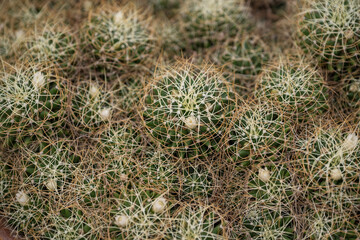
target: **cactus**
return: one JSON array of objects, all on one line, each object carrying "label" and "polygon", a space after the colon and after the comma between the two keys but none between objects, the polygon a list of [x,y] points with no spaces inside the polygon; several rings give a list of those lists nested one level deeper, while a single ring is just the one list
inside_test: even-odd
[{"label": "cactus", "polygon": [[226,239],[226,233],[223,228],[225,227],[223,218],[219,215],[213,207],[207,206],[185,205],[180,208],[174,214],[171,222],[171,226],[168,230],[165,239],[204,239],[215,240]]},{"label": "cactus", "polygon": [[149,2],[155,14],[160,13],[158,12],[164,13],[167,15],[165,16],[173,17],[177,12],[184,0],[150,0]]},{"label": "cactus", "polygon": [[360,234],[358,229],[357,224],[354,220],[354,216],[351,215],[351,213],[344,213],[333,211],[329,211],[325,208],[311,208],[306,213],[306,226],[304,230],[305,234],[304,238],[313,240],[314,239],[355,239],[359,238]]},{"label": "cactus", "polygon": [[218,141],[221,135],[225,132],[230,120],[230,112],[234,110],[236,105],[234,94],[220,75],[209,66],[198,67],[188,63],[179,63],[170,69],[166,69],[162,74],[151,83],[142,102],[143,106],[142,115],[143,121],[148,133],[154,141],[158,143],[171,152],[175,157],[186,158],[192,158],[206,153],[211,149],[219,149]]},{"label": "cactus", "polygon": [[295,239],[295,231],[294,220],[292,216],[291,211],[285,207],[277,206],[273,206],[263,205],[256,202],[249,206],[242,221],[242,224],[246,230],[247,238],[256,239]]},{"label": "cactus", "polygon": [[[297,155],[298,163],[295,169],[303,176],[307,176],[304,182],[308,188],[308,197],[316,201],[323,201],[332,197],[339,192],[352,195],[358,194],[357,179],[357,174],[359,167],[360,156],[358,134],[356,128],[349,132],[344,132],[340,126],[328,127],[320,126],[309,132],[305,138],[298,140]],[[353,197],[349,197],[349,202]]]},{"label": "cactus", "polygon": [[66,131],[59,128],[64,123],[65,106],[63,106],[66,100],[66,90],[63,86],[66,82],[59,77],[52,69],[35,65],[29,66],[4,68],[1,73],[0,94],[0,103],[1,107],[0,114],[0,136],[5,146],[15,147],[22,142],[27,143],[36,138],[48,135],[52,132],[65,134]]},{"label": "cactus", "polygon": [[113,117],[116,113],[117,109],[114,103],[113,91],[106,91],[105,87],[101,86],[94,82],[82,82],[77,85],[73,92],[71,108],[72,112],[71,116],[73,121],[74,126],[78,128],[81,131],[88,131],[96,130],[109,123]]},{"label": "cactus", "polygon": [[327,89],[322,78],[316,70],[302,60],[295,62],[283,59],[275,67],[265,70],[257,83],[255,91],[255,96],[262,101],[269,101],[279,106],[282,111],[289,113],[295,118],[299,120],[303,119],[309,115],[320,115],[329,109],[328,102],[328,94]]},{"label": "cactus", "polygon": [[241,0],[225,0],[221,1],[215,0],[187,0],[180,9],[180,13],[186,40],[193,50],[205,49],[211,47],[229,37],[234,37],[237,33],[251,28],[251,24],[249,24],[249,11],[248,9]]},{"label": "cactus", "polygon": [[56,64],[57,67],[61,69],[68,69],[68,70],[72,68],[77,56],[77,44],[75,39],[71,32],[68,29],[50,25],[45,27],[39,32],[35,32],[27,42],[27,51],[24,56],[24,60],[29,59],[39,63]]},{"label": "cactus", "polygon": [[268,206],[275,205],[280,202],[289,203],[294,200],[294,191],[296,187],[293,183],[294,178],[286,167],[273,164],[269,166],[261,167],[256,171],[252,172],[249,180],[248,187],[248,191],[249,195],[255,199],[258,204],[265,203]]},{"label": "cactus", "polygon": [[149,27],[150,21],[146,16],[146,13],[140,10],[136,9],[131,5],[129,4],[120,8],[119,7],[117,12],[111,11],[108,9],[104,9],[99,13],[94,15],[86,25],[83,30],[83,50],[89,53],[93,62],[97,60],[96,64],[108,69],[123,69],[129,66],[134,67],[140,67],[155,52],[154,40],[151,31]]},{"label": "cactus", "polygon": [[172,205],[170,201],[168,201],[164,195],[160,195],[152,191],[144,190],[134,186],[129,189],[121,189],[114,194],[114,208],[111,212],[112,221],[112,225],[109,230],[112,238],[121,239],[154,239],[163,237],[169,220],[169,212]]},{"label": "cactus", "polygon": [[225,44],[221,43],[217,48],[214,54],[210,58],[220,65],[224,65],[225,76],[230,79],[234,78],[234,82],[238,90],[241,95],[249,95],[253,93],[255,79],[260,73],[264,64],[266,64],[270,57],[265,44],[260,38],[255,35],[237,35],[236,37],[228,39]]},{"label": "cactus", "polygon": [[237,162],[242,166],[248,165],[252,162],[267,159],[265,160],[269,161],[280,156],[290,148],[294,137],[294,133],[292,127],[292,121],[275,105],[268,104],[243,106],[234,120],[234,124],[230,128],[228,141],[228,152],[231,158]]},{"label": "cactus", "polygon": [[360,50],[360,35],[358,29],[360,22],[360,6],[358,0],[335,0],[333,1],[313,1],[309,9],[305,11],[299,25],[300,45],[306,53],[310,53],[316,58],[322,66],[330,71],[335,71],[341,74],[351,72],[360,65],[360,61],[358,57]]}]

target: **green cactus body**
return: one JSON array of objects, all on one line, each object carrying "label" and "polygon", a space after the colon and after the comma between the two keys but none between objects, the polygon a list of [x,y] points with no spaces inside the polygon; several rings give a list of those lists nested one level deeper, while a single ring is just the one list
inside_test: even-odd
[{"label": "green cactus body", "polygon": [[216,240],[227,239],[226,234],[224,230],[224,221],[221,217],[212,207],[206,206],[185,205],[180,208],[174,214],[171,220],[171,226],[168,230],[166,234],[165,239],[184,239],[188,240],[192,239],[197,240],[205,239],[212,240]]},{"label": "green cactus body", "polygon": [[81,131],[90,132],[93,130],[97,130],[110,122],[112,118],[116,111],[115,107],[114,102],[113,92],[107,91],[101,87],[97,84],[92,82],[84,82],[77,85],[75,90],[73,92],[71,110],[72,108],[72,114],[73,124]]},{"label": "green cactus body", "polygon": [[166,14],[167,16],[172,17],[174,16],[184,0],[151,0],[149,1],[153,9],[155,14],[161,12]]},{"label": "green cactus body", "polygon": [[35,32],[33,37],[28,41],[27,46],[27,51],[23,58],[32,60],[39,63],[46,63],[55,64],[59,68],[65,70],[71,70],[76,59],[77,55],[77,44],[75,39],[73,35],[68,30],[64,29],[57,30],[55,27],[47,26],[39,33]]},{"label": "green cactus body", "polygon": [[252,35],[244,35],[246,36],[230,38],[224,45],[219,45],[218,50],[213,54],[212,59],[217,63],[224,66],[225,76],[230,79],[234,76],[234,83],[241,95],[250,95],[254,89],[254,84],[256,76],[260,74],[262,67],[266,64],[270,57],[265,45],[260,38]]},{"label": "green cactus body", "polygon": [[292,121],[276,106],[269,104],[256,105],[252,106],[243,107],[234,120],[234,123],[229,132],[228,145],[228,152],[231,157],[242,166],[249,165],[251,161],[257,161],[266,159],[270,160],[274,160],[285,153],[288,148],[289,149],[294,138],[294,135],[292,127]]},{"label": "green cactus body", "polygon": [[12,73],[2,72],[0,87],[0,103],[1,107],[0,114],[0,136],[5,146],[14,147],[22,142],[25,144],[29,143],[32,139],[54,133],[65,134],[65,130],[58,128],[63,125],[65,111],[66,91],[63,87],[63,81],[55,75],[53,75],[49,69],[38,69],[34,66],[27,69],[15,69],[16,71]]},{"label": "green cactus body", "polygon": [[155,142],[160,143],[165,149],[170,151],[175,157],[184,158],[193,158],[207,153],[211,149],[215,150],[219,149],[219,144],[220,138],[229,124],[231,113],[235,108],[236,104],[234,93],[230,90],[226,83],[219,74],[208,67],[196,67],[186,63],[168,70],[151,84],[145,95],[143,102],[143,112],[142,110],[143,123],[146,127],[149,134]]},{"label": "green cactus body", "polygon": [[89,51],[89,53],[96,62],[101,66],[108,68],[124,69],[128,66],[134,67],[142,65],[154,52],[154,40],[149,29],[149,20],[145,18],[145,13],[139,11],[127,5],[117,12],[104,11],[100,14],[94,15],[84,29],[84,51]]},{"label": "green cactus body", "polygon": [[338,240],[343,239],[356,240],[359,236],[358,224],[354,220],[354,216],[348,213],[343,213],[334,211],[330,212],[326,208],[310,209],[306,214],[306,233],[305,238],[313,240],[320,239],[334,239]]},{"label": "green cactus body", "polygon": [[[297,171],[302,174],[306,178],[305,182],[308,187],[308,197],[314,201],[324,201],[334,197],[337,193],[341,192],[350,196],[357,193],[358,183],[359,179],[358,175],[360,159],[360,147],[358,137],[358,133],[354,132],[346,133],[342,133],[341,129],[319,127],[309,134],[308,138],[298,141],[298,160]],[[340,201],[339,204],[347,204],[346,201]],[[351,197],[349,197],[350,204],[352,202]]]},{"label": "green cactus body", "polygon": [[[310,9],[304,12],[304,16],[300,23],[300,44],[306,53],[308,52],[316,57],[322,66],[331,71],[335,71],[339,73],[349,73],[360,66],[359,54],[360,52],[360,34],[359,30],[360,18],[360,5],[358,0],[335,0],[333,1],[314,1]],[[335,78],[334,80],[340,80]]]},{"label": "green cactus body", "polygon": [[185,3],[180,10],[184,30],[186,38],[193,50],[197,50],[211,47],[229,37],[233,37],[240,31],[251,28],[249,22],[249,11],[240,1],[234,0],[225,0],[221,1],[215,0],[190,0],[185,2]]},{"label": "green cactus body", "polygon": [[265,167],[261,167],[258,171],[251,174],[248,185],[248,192],[257,202],[261,203],[265,203],[268,205],[275,205],[280,202],[292,202],[294,197],[294,193],[295,187],[292,182],[293,178],[291,174],[287,168],[282,166],[272,165]]},{"label": "green cactus body", "polygon": [[278,206],[274,206],[262,205],[259,203],[253,203],[246,211],[245,215],[243,219],[242,223],[248,234],[251,239],[284,239],[289,240],[295,238],[295,231],[294,220],[291,214],[290,210],[285,207]]},{"label": "green cactus body", "polygon": [[302,120],[310,115],[320,115],[329,109],[328,102],[328,96],[327,89],[321,76],[313,69],[302,61],[300,62],[285,62],[282,60],[275,68],[266,70],[258,82],[255,92],[255,96],[262,101],[269,101],[278,106],[285,113],[290,114],[298,120]]},{"label": "green cactus body", "polygon": [[169,212],[172,204],[163,196],[151,191],[141,189],[133,185],[130,189],[122,189],[121,192],[113,194],[117,203],[111,213],[113,225],[109,228],[112,238],[117,239],[158,239],[163,237],[169,221]]}]

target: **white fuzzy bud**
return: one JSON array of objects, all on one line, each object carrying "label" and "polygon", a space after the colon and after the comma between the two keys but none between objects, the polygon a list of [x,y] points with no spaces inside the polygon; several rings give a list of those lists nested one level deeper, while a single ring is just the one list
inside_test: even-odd
[{"label": "white fuzzy bud", "polygon": [[122,23],[124,19],[124,15],[122,11],[118,11],[114,16],[114,17],[113,19],[115,24],[120,24]]},{"label": "white fuzzy bud", "polygon": [[30,199],[28,195],[24,192],[22,191],[20,191],[16,193],[16,200],[23,206],[27,205],[30,201]]},{"label": "white fuzzy bud", "polygon": [[349,90],[351,92],[358,92],[360,89],[360,84],[359,84],[354,83],[350,85]]},{"label": "white fuzzy bud", "polygon": [[45,76],[40,72],[36,72],[33,76],[32,83],[36,89],[40,89],[44,86],[45,82]]},{"label": "white fuzzy bud", "polygon": [[57,183],[56,179],[50,179],[48,180],[47,180],[45,184],[48,190],[53,191],[55,191],[57,188]]},{"label": "white fuzzy bud", "polygon": [[330,175],[331,179],[335,180],[339,180],[342,179],[342,173],[340,169],[339,168],[335,168],[331,170]]},{"label": "white fuzzy bud", "polygon": [[188,118],[184,119],[185,126],[189,128],[190,129],[196,129],[194,128],[198,127],[199,124],[197,119],[193,116],[189,116]]},{"label": "white fuzzy bud", "polygon": [[92,85],[89,90],[89,93],[92,98],[93,96],[93,98],[98,96],[100,92],[98,87],[94,85]]},{"label": "white fuzzy bud", "polygon": [[353,150],[357,147],[358,143],[358,136],[356,134],[352,133],[347,136],[347,137],[344,141],[342,147],[343,145],[344,150]]},{"label": "white fuzzy bud", "polygon": [[261,169],[260,167],[259,172],[258,176],[259,178],[259,179],[263,181],[264,182],[268,182],[270,180],[271,174],[270,176],[270,171],[265,168],[266,169]]},{"label": "white fuzzy bud", "polygon": [[160,213],[164,211],[166,207],[167,202],[165,198],[161,197],[157,198],[152,204],[152,208],[155,213]]},{"label": "white fuzzy bud", "polygon": [[104,120],[109,120],[111,117],[111,109],[109,108],[103,108],[105,109],[101,109],[99,112],[100,117]]},{"label": "white fuzzy bud", "polygon": [[126,227],[129,223],[129,217],[125,215],[119,215],[115,217],[115,224],[120,227]]}]

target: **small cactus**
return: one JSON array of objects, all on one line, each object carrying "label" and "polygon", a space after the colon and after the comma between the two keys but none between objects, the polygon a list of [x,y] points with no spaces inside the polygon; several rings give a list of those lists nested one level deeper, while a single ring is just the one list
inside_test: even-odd
[{"label": "small cactus", "polygon": [[283,59],[275,67],[265,70],[258,81],[255,91],[255,96],[262,101],[269,101],[279,106],[281,110],[292,115],[294,118],[301,119],[310,114],[315,115],[320,115],[329,109],[328,102],[328,91],[320,74],[303,60],[297,62],[293,62]]},{"label": "small cactus", "polygon": [[[234,120],[234,124],[230,128],[228,141],[228,151],[231,157],[242,165],[249,165],[251,161],[254,161],[266,159],[270,160],[270,157],[277,158],[275,157],[280,156],[290,147],[294,137],[292,126],[292,121],[276,106],[270,104],[256,105],[252,106],[243,106],[240,112],[239,112]],[[249,156],[252,159],[248,159]]]},{"label": "small cactus", "polygon": [[207,206],[185,205],[180,208],[176,212],[171,220],[171,226],[168,230],[165,239],[202,239],[217,240],[226,239],[226,233],[224,230],[224,220],[216,211],[213,207]]},{"label": "small cactus", "polygon": [[66,91],[63,86],[65,81],[58,76],[49,68],[45,68],[34,65],[33,66],[11,67],[10,71],[5,70],[1,72],[0,95],[0,137],[3,141],[3,145],[13,147],[22,142],[28,143],[34,138],[48,135],[51,131],[59,133],[64,131],[59,128],[63,123],[65,111]]},{"label": "small cactus", "polygon": [[309,9],[305,10],[299,25],[300,45],[305,51],[313,55],[323,67],[331,71],[335,71],[339,73],[348,73],[359,67],[360,63],[358,55],[360,51],[360,35],[358,27],[360,23],[360,6],[358,0],[335,0],[331,1],[313,1]]},{"label": "small cactus", "polygon": [[233,77],[235,85],[241,95],[250,95],[254,89],[255,78],[260,74],[263,67],[268,61],[270,57],[266,45],[260,38],[255,35],[237,35],[236,37],[228,39],[224,44],[220,43],[215,52],[211,58],[220,65],[224,65],[225,76],[231,81]]},{"label": "small cactus", "polygon": [[151,83],[147,91],[143,100],[143,109],[142,113],[143,123],[152,139],[174,154],[174,156],[182,158],[192,158],[204,154],[211,149],[219,148],[218,142],[221,135],[225,132],[230,120],[229,116],[231,111],[235,109],[236,103],[234,94],[220,74],[215,71],[209,66],[197,67],[187,63],[181,63],[166,70]]},{"label": "small cactus", "polygon": [[347,98],[347,102],[349,106],[355,109],[360,109],[360,78],[353,75],[348,75],[343,81],[343,91]]},{"label": "small cactus", "polygon": [[180,13],[186,40],[190,45],[193,50],[197,50],[211,47],[229,37],[233,37],[238,33],[251,28],[249,21],[249,11],[248,9],[241,0],[224,0],[220,1],[216,0],[188,0],[181,6]]},{"label": "small cactus", "polygon": [[247,234],[247,238],[256,239],[295,239],[295,231],[294,220],[292,216],[291,211],[285,207],[275,206],[262,205],[261,203],[254,203],[249,206],[245,213],[242,224]]},{"label": "small cactus", "polygon": [[86,25],[83,30],[83,44],[84,42],[83,50],[89,53],[93,62],[96,61],[100,65],[106,68],[124,69],[128,66],[136,67],[144,63],[154,52],[154,40],[151,31],[149,27],[150,21],[146,16],[146,13],[137,9],[129,4],[116,10],[104,9],[99,13],[92,16]]},{"label": "small cactus", "polygon": [[120,192],[115,194],[114,202],[117,203],[111,213],[113,223],[109,230],[110,230],[112,238],[127,239],[154,239],[163,237],[168,226],[169,217],[169,212],[172,205],[163,195],[159,195],[152,191],[144,190],[134,186],[130,189],[124,189]]},{"label": "small cactus", "polygon": [[39,63],[54,64],[61,69],[70,69],[72,68],[77,56],[77,44],[75,39],[71,32],[67,29],[53,26],[47,26],[39,32],[34,32],[30,39],[28,40],[27,45],[27,51],[23,58],[27,59],[31,59],[31,60]]},{"label": "small cactus", "polygon": [[96,130],[110,122],[117,109],[114,103],[113,91],[108,91],[98,84],[94,82],[82,82],[77,85],[73,92],[71,109],[72,113],[73,124],[82,131],[90,131],[94,129]]}]

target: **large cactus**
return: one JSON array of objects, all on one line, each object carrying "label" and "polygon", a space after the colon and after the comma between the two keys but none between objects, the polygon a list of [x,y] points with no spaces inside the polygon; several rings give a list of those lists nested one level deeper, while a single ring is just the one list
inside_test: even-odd
[{"label": "large cactus", "polygon": [[143,100],[143,108],[142,113],[143,123],[146,127],[149,134],[153,140],[172,152],[177,157],[185,158],[190,158],[198,156],[207,152],[211,149],[219,149],[219,141],[230,122],[231,111],[235,109],[236,104],[234,94],[220,74],[215,71],[209,66],[198,67],[186,62],[175,65],[171,68],[166,69],[159,77],[156,77],[150,85]]}]

